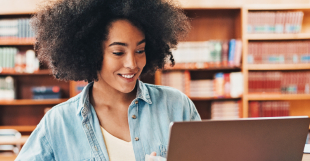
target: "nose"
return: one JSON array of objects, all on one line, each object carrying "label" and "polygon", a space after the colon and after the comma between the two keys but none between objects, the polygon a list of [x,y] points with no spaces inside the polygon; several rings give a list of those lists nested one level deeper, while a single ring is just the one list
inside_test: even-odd
[{"label": "nose", "polygon": [[135,53],[134,52],[130,52],[129,54],[128,52],[125,58],[124,66],[125,68],[134,69],[137,67],[137,61],[135,55]]}]

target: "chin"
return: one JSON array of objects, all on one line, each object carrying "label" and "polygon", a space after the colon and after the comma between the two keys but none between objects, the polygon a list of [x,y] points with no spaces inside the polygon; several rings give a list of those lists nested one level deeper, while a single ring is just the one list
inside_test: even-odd
[{"label": "chin", "polygon": [[128,93],[132,92],[135,88],[135,84],[133,87],[126,87],[119,90],[120,92],[124,93]]}]

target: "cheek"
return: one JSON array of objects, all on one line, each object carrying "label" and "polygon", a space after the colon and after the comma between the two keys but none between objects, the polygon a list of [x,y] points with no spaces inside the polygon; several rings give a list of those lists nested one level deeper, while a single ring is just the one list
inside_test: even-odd
[{"label": "cheek", "polygon": [[144,55],[143,57],[139,58],[138,65],[141,70],[143,69],[146,64],[146,56]]},{"label": "cheek", "polygon": [[112,73],[117,70],[118,67],[120,63],[118,63],[120,62],[116,60],[107,56],[105,57],[104,55],[103,60],[101,72],[103,75],[107,75]]}]

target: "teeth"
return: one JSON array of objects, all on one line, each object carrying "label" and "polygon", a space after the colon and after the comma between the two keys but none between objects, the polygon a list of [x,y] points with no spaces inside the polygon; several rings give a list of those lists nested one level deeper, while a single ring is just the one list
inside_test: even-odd
[{"label": "teeth", "polygon": [[134,74],[132,75],[121,75],[122,77],[127,78],[131,78],[135,75]]}]

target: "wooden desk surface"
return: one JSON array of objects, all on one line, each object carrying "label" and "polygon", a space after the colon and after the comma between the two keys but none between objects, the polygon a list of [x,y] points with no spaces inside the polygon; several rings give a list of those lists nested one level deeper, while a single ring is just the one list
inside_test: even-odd
[{"label": "wooden desk surface", "polygon": [[17,139],[18,138],[8,137],[0,137],[0,145],[15,144],[21,144],[21,145],[25,144],[25,143],[29,137],[29,135],[25,136],[21,136],[21,138]]},{"label": "wooden desk surface", "polygon": [[[0,153],[0,161],[14,161],[14,160],[17,156],[17,155],[10,153]],[[310,161],[310,154],[304,154],[303,157],[302,161]]]}]

